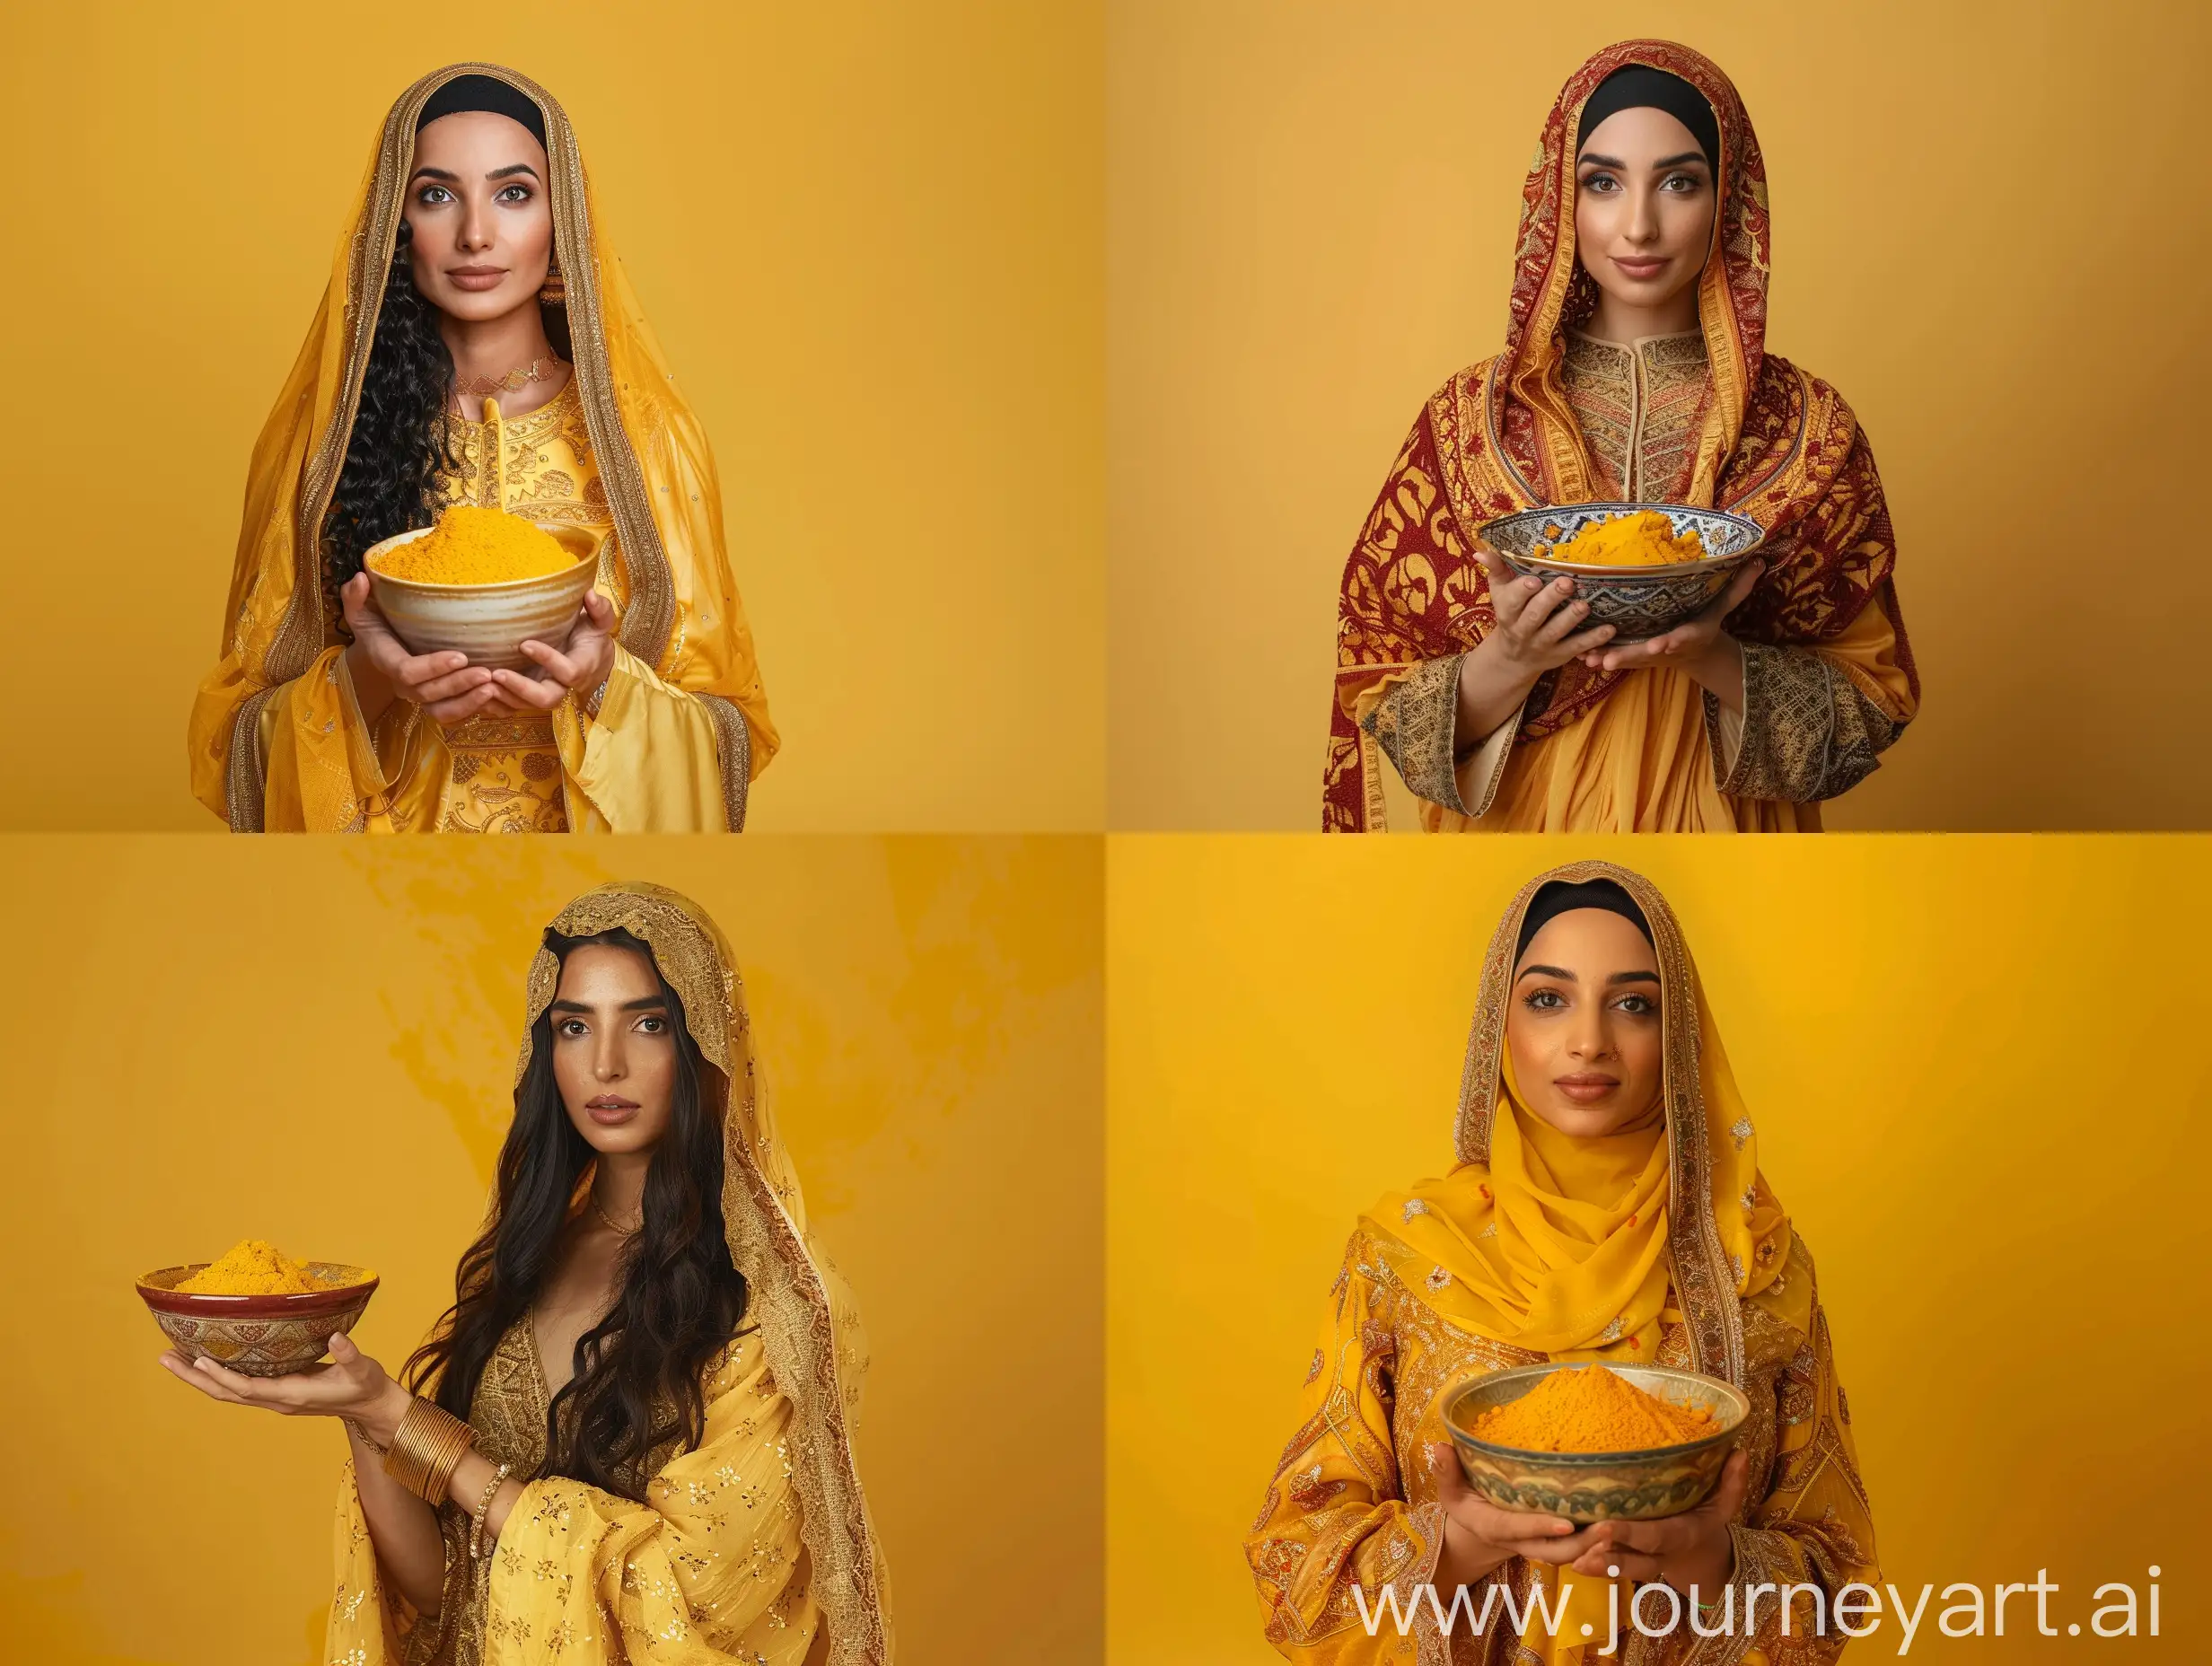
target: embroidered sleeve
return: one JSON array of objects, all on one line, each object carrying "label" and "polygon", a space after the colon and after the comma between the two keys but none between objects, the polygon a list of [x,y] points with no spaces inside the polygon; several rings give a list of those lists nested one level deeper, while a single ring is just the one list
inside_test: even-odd
[{"label": "embroidered sleeve", "polygon": [[[1403,1497],[1392,1436],[1396,1349],[1385,1292],[1362,1262],[1356,1237],[1332,1291],[1330,1309],[1306,1371],[1297,1430],[1285,1449],[1245,1549],[1258,1588],[1267,1639],[1287,1658],[1313,1663],[1376,1659],[1377,1640],[1362,1619],[1387,1602],[1418,1622],[1412,1629],[1426,1661],[1442,1642],[1426,1594],[1444,1540],[1441,1505],[1409,1505]],[[1379,1633],[1395,1644],[1404,1634],[1387,1619]]]},{"label": "embroidered sleeve", "polygon": [[1423,662],[1411,674],[1393,685],[1361,723],[1397,769],[1409,790],[1418,796],[1461,814],[1473,814],[1462,802],[1456,779],[1454,749],[1459,678],[1465,653]]},{"label": "embroidered sleeve", "polygon": [[1731,796],[1806,802],[1832,798],[1857,785],[1878,767],[1879,755],[1896,741],[1906,724],[1891,717],[1839,662],[1817,649],[1742,642],[1744,667],[1744,708],[1739,723],[1709,691],[1705,697],[1705,715],[1719,792]]},{"label": "embroidered sleeve", "polygon": [[[1769,1494],[1731,1532],[1736,1561],[1732,1590],[1723,1597],[1734,1605],[1733,1635],[1705,1640],[1684,1666],[1718,1666],[1760,1658],[1769,1666],[1827,1666],[1839,1656],[1849,1634],[1837,1624],[1834,1600],[1847,1584],[1879,1581],[1869,1500],[1858,1471],[1846,1397],[1836,1376],[1824,1313],[1815,1303],[1811,1337],[1776,1380],[1778,1456]],[[1847,1621],[1863,1629],[1869,1612],[1863,1606],[1846,1611]],[[1783,1609],[1788,1603],[1788,1634],[1783,1635]]]}]

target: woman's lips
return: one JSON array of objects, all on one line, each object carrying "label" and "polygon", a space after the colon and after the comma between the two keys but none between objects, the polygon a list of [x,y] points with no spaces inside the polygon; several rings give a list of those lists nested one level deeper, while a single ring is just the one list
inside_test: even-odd
[{"label": "woman's lips", "polygon": [[633,1118],[640,1107],[635,1102],[611,1096],[602,1096],[587,1102],[585,1109],[595,1123],[604,1127],[619,1126]]},{"label": "woman's lips", "polygon": [[456,287],[473,292],[487,291],[498,286],[507,276],[506,268],[470,267],[448,269],[447,276]]},{"label": "woman's lips", "polygon": [[1668,264],[1666,258],[1632,259],[1611,257],[1612,263],[1627,276],[1635,280],[1647,280],[1659,275]]},{"label": "woman's lips", "polygon": [[1593,1074],[1584,1074],[1555,1078],[1554,1086],[1570,1099],[1582,1103],[1593,1102],[1605,1097],[1620,1087],[1619,1078]]}]

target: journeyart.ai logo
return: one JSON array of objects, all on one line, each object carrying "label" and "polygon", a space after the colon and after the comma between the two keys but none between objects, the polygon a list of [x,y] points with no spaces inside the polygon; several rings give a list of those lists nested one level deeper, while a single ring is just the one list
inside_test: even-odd
[{"label": "journeyart.ai logo", "polygon": [[[1939,1594],[1931,1582],[1912,1596],[1893,1584],[1846,1583],[1832,1593],[1814,1583],[1728,1585],[1709,1602],[1694,1585],[1687,1596],[1663,1583],[1637,1585],[1625,1601],[1617,1567],[1611,1569],[1606,1641],[1595,1652],[1600,1657],[1616,1654],[1628,1628],[1653,1640],[1692,1633],[1698,1637],[1778,1635],[1869,1638],[1890,1627],[1898,1636],[1896,1653],[1905,1656],[1924,1635],[1952,1639],[2011,1636],[2129,1638],[2160,1635],[2160,1567],[2153,1565],[2143,1590],[2118,1581],[2096,1586],[2086,1615],[2068,1619],[2067,1608],[2053,1601],[2062,1588],[2040,1568],[2035,1581],[1982,1585],[1955,1582],[1940,1588],[1940,1607],[1929,1613]],[[1363,1626],[1371,1638],[1388,1627],[1401,1637],[1432,1626],[1442,1635],[1537,1632],[1556,1636],[1567,1627],[1567,1591],[1535,1586],[1517,1593],[1498,1582],[1455,1589],[1447,1603],[1433,1584],[1414,1585],[1406,1600],[1387,1585],[1371,1600],[1362,1585],[1352,1586]],[[1595,1641],[1600,1627],[1584,1622],[1581,1633]]]}]

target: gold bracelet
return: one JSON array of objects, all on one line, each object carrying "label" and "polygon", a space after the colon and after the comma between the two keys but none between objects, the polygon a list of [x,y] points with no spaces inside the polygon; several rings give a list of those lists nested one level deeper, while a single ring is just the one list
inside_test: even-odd
[{"label": "gold bracelet", "polygon": [[472,1560],[479,1558],[487,1548],[482,1539],[489,1509],[497,1491],[510,1473],[510,1466],[502,1462],[484,1491],[474,1513],[468,1550]]},{"label": "gold bracelet", "polygon": [[473,1435],[470,1426],[426,1399],[414,1398],[401,1421],[383,1460],[384,1471],[402,1486],[436,1507],[445,1502],[444,1495],[454,1469],[470,1449]]}]

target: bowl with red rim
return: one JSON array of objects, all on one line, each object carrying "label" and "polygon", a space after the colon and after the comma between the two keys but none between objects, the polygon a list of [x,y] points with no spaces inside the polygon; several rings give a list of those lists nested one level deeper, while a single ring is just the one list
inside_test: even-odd
[{"label": "bowl with red rim", "polygon": [[136,1290],[171,1344],[191,1361],[206,1356],[229,1369],[258,1378],[286,1375],[308,1369],[322,1360],[332,1336],[349,1331],[362,1315],[380,1280],[367,1269],[346,1264],[311,1260],[305,1269],[326,1288],[295,1293],[233,1295],[180,1292],[175,1286],[206,1267],[206,1262],[167,1267],[147,1273],[136,1280]]}]

